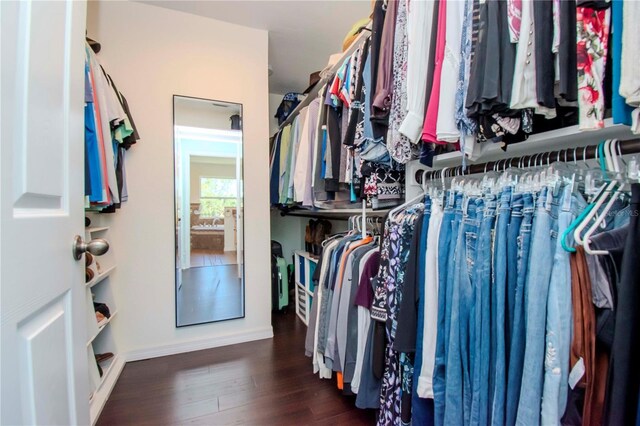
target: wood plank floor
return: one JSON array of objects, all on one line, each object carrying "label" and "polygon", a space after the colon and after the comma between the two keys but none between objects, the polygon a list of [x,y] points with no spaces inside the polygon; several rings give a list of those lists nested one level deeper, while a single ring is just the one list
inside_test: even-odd
[{"label": "wood plank floor", "polygon": [[219,265],[221,266],[194,267],[182,271],[182,285],[178,290],[176,296],[177,317],[179,326],[204,323],[242,317],[244,311],[243,307],[244,303],[243,286],[238,274],[238,265]]},{"label": "wood plank floor", "polygon": [[190,258],[190,266],[193,267],[212,266],[229,265],[237,264],[237,258],[236,251],[226,252],[220,250],[204,249],[191,249]]},{"label": "wood plank floor", "polygon": [[273,314],[274,338],[265,340],[129,363],[125,367],[98,421],[97,425],[164,425],[169,424],[192,425],[333,425],[337,424],[370,425],[375,423],[375,412],[371,410],[360,410],[355,407],[354,398],[342,396],[335,385],[335,380],[322,380],[313,375],[310,359],[304,356],[304,342],[306,329],[291,308],[287,314]]}]

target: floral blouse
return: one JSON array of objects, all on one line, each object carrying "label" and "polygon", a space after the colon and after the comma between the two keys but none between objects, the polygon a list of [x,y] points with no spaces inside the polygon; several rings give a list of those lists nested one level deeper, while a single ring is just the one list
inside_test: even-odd
[{"label": "floral blouse", "polygon": [[587,7],[577,7],[577,54],[578,76],[578,99],[580,120],[580,130],[596,130],[604,127],[604,114],[605,106],[604,101],[603,84],[608,46],[610,19],[610,9],[598,10]]}]

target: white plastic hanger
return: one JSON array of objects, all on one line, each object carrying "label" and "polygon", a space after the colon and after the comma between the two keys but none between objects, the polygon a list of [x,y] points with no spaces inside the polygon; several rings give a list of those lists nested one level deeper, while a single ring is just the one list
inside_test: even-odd
[{"label": "white plastic hanger", "polygon": [[[582,237],[582,232],[596,215],[609,196],[617,185],[618,183],[616,179],[612,179],[607,186],[605,190],[601,192],[595,201],[595,204],[593,208],[585,218],[576,228],[574,232],[574,238],[577,244],[584,246],[584,241],[585,241]],[[605,143],[605,155],[610,144],[608,139]],[[598,219],[597,218],[598,226],[602,220]],[[601,218],[605,218],[604,214]]]},{"label": "white plastic hanger", "polygon": [[[398,212],[424,199],[424,193],[421,194],[406,202],[396,207],[389,212],[389,218],[393,220]],[[441,172],[442,172],[442,180],[444,186],[444,172],[449,168],[443,168]],[[423,183],[424,181],[424,174],[423,176]]]},{"label": "white plastic hanger", "polygon": [[[615,201],[617,201],[622,192],[623,182],[616,179],[613,180],[618,184],[618,186],[606,205],[600,216],[587,231],[584,236],[584,241],[583,245],[586,253],[593,255],[605,255],[610,253],[605,250],[595,250],[590,248],[590,239],[597,229],[607,216]],[[616,151],[616,141],[606,141],[610,143],[605,144],[605,151],[608,157],[611,156],[611,161],[606,163],[612,165],[617,176],[619,176],[620,168],[618,161],[618,155]]]}]

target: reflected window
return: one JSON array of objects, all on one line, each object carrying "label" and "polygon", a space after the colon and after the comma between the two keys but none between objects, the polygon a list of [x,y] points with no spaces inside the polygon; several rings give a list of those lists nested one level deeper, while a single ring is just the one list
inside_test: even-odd
[{"label": "reflected window", "polygon": [[209,177],[200,177],[200,217],[205,218],[220,218],[224,216],[224,207],[237,207],[237,179]]}]

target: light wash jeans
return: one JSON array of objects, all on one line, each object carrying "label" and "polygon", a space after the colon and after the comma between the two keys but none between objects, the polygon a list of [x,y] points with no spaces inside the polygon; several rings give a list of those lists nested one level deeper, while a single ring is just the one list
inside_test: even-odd
[{"label": "light wash jeans", "polygon": [[550,188],[544,187],[541,192],[536,202],[536,209],[534,215],[534,226],[530,250],[531,254],[525,288],[525,346],[521,388],[516,420],[516,424],[526,426],[540,424],[541,403],[544,372],[544,361],[546,310],[549,287],[553,265],[553,259],[557,238],[557,224],[560,195],[560,188]]},{"label": "light wash jeans", "polygon": [[475,303],[473,304],[470,325],[473,329],[469,339],[475,346],[475,356],[473,361],[471,414],[470,425],[486,424],[488,417],[488,374],[490,360],[489,356],[490,310],[492,239],[492,233],[495,221],[496,208],[497,204],[495,195],[487,193],[484,197],[484,205],[479,232],[475,268],[474,293]]},{"label": "light wash jeans", "polygon": [[[526,192],[522,197],[521,217],[519,230],[510,230],[510,235],[514,232],[517,236],[516,253],[508,252],[508,258],[512,260],[515,256],[517,269],[514,296],[514,315],[511,344],[509,350],[509,359],[506,402],[506,419],[505,424],[510,426],[515,424],[520,394],[524,358],[525,338],[524,286],[528,270],[530,254],[530,247],[533,224],[534,202],[534,195]],[[514,203],[514,208],[512,212],[512,221],[515,225],[518,221],[513,221],[513,217],[518,218],[517,209],[518,204]],[[515,248],[510,245],[511,250]]]},{"label": "light wash jeans", "polygon": [[[543,425],[559,425],[565,410],[567,401],[569,365],[572,329],[572,307],[570,253],[562,248],[561,239],[557,238],[554,260],[547,302],[546,337],[543,390],[542,394],[541,421]],[[582,196],[572,194],[571,188],[568,184],[564,189],[561,204],[561,208],[558,218],[558,234],[560,237],[573,221],[587,206]]]},{"label": "light wash jeans", "polygon": [[511,203],[513,188],[506,186],[500,197],[496,222],[493,266],[493,279],[491,307],[491,365],[489,385],[490,400],[488,404],[490,420],[489,424],[500,426],[504,425],[504,420],[506,385],[506,354],[507,350],[506,341],[507,319],[506,310],[507,288],[507,273],[508,239],[509,224],[511,217]]},{"label": "light wash jeans", "polygon": [[453,278],[453,290],[451,302],[451,318],[449,344],[447,353],[445,395],[446,407],[445,411],[444,424],[449,425],[456,425],[469,424],[471,403],[470,359],[473,359],[474,348],[468,345],[468,329],[470,309],[473,301],[473,287],[472,280],[476,255],[477,238],[480,222],[477,211],[482,208],[482,200],[466,198],[463,204],[463,220],[458,232],[455,253],[455,268],[452,274]]},{"label": "light wash jeans", "polygon": [[439,237],[438,256],[439,285],[438,298],[438,327],[433,381],[434,401],[434,422],[436,426],[444,426],[445,406],[445,395],[447,352],[449,343],[453,273],[454,265],[455,246],[457,242],[458,227],[462,218],[462,194],[447,193],[447,197],[444,203],[444,210]]}]

